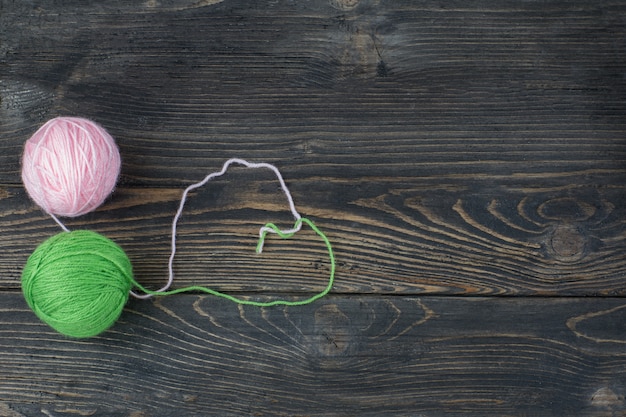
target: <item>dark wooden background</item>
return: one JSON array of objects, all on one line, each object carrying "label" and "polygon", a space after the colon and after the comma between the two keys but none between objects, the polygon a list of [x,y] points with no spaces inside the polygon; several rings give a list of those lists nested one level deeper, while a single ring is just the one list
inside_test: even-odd
[{"label": "dark wooden background", "polygon": [[[614,1],[223,0],[61,1],[51,0],[0,0],[0,416],[383,416],[626,416],[626,1]],[[230,157],[274,163],[282,171],[300,212],[314,221],[332,240],[338,264],[335,286],[330,296],[305,307],[257,309],[194,293],[148,301],[131,300],[118,323],[99,337],[83,340],[66,339],[38,321],[20,295],[20,273],[36,244],[61,230],[27,198],[19,177],[22,143],[47,119],[61,115],[86,116],[104,125],[118,141],[124,164],[116,193],[97,212],[65,222],[71,228],[93,229],[117,241],[129,253],[138,280],[156,289],[166,278],[170,223],[184,187],[218,169]],[[271,220],[287,228],[292,220],[272,172],[239,169],[195,192],[181,221],[175,287],[195,284],[257,299],[304,297],[322,289],[330,269],[323,243],[309,230],[286,242],[271,237],[262,256],[253,253],[258,227]]]}]

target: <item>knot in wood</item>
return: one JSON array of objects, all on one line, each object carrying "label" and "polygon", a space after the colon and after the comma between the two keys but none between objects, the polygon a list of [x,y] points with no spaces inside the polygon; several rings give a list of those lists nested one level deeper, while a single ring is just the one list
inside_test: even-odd
[{"label": "knot in wood", "polygon": [[584,257],[586,245],[586,239],[575,226],[564,224],[565,225],[560,225],[555,228],[550,239],[550,245],[549,247],[554,257],[560,260],[569,262],[578,260]]}]

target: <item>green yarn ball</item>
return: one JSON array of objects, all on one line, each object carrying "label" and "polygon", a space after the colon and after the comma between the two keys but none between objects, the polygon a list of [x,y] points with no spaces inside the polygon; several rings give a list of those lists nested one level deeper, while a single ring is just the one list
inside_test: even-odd
[{"label": "green yarn ball", "polygon": [[112,241],[97,233],[89,231],[74,231],[61,233],[44,241],[30,256],[22,274],[22,291],[28,304],[40,319],[62,334],[76,338],[83,338],[95,336],[108,329],[119,317],[128,299],[133,280],[131,263],[124,251]]}]

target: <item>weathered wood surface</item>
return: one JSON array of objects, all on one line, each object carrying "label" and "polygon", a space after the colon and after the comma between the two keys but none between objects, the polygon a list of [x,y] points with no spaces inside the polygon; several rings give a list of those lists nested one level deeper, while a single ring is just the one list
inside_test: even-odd
[{"label": "weathered wood surface", "polygon": [[620,299],[554,299],[549,302],[533,298],[383,297],[332,297],[307,307],[261,309],[242,307],[207,296],[170,297],[154,302],[132,302],[115,328],[100,337],[83,341],[66,340],[32,319],[32,314],[15,294],[1,294],[2,314],[12,319],[2,321],[0,344],[3,358],[2,404],[19,415],[149,415],[323,415],[472,415],[595,416],[624,415],[626,369],[625,338],[626,303]]},{"label": "weathered wood surface", "polygon": [[[268,1],[222,0],[60,2],[0,0],[0,311],[0,415],[114,415],[127,416],[220,415],[402,415],[625,416],[626,377],[624,324],[626,257],[626,4],[620,1],[522,2],[433,2],[357,0]],[[22,143],[49,117],[78,114],[99,121],[117,138],[124,162],[118,190],[99,211],[67,222],[70,227],[95,229],[118,241],[132,258],[138,280],[155,287],[165,280],[170,224],[182,190],[234,156],[278,164],[302,213],[316,222],[330,237],[339,263],[332,297],[305,308],[243,309],[212,298],[183,295],[152,302],[131,301],[120,323],[99,338],[85,341],[66,340],[38,322],[18,293],[21,268],[36,244],[60,230],[28,200],[19,178]],[[176,285],[197,284],[254,297],[300,297],[323,288],[329,267],[323,243],[310,231],[290,240],[269,239],[263,256],[253,253],[258,227],[270,220],[288,226],[291,220],[275,179],[269,172],[236,169],[192,196],[181,224]]]}]

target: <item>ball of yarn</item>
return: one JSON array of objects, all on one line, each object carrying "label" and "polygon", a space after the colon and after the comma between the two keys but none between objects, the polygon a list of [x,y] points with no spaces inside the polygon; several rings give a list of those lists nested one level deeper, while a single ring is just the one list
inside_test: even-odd
[{"label": "ball of yarn", "polygon": [[44,241],[30,256],[22,274],[22,290],[27,303],[40,319],[62,334],[77,338],[83,338],[97,335],[109,328],[119,317],[128,299],[132,283],[132,266],[126,254],[116,243],[97,233],[90,231],[82,231],[63,232]]},{"label": "ball of yarn", "polygon": [[59,216],[74,217],[87,213],[100,206],[113,190],[118,178],[121,164],[119,151],[113,139],[103,127],[87,119],[72,117],[60,117],[49,120],[25,143],[22,167],[22,179],[28,193],[35,202],[48,213]]}]

